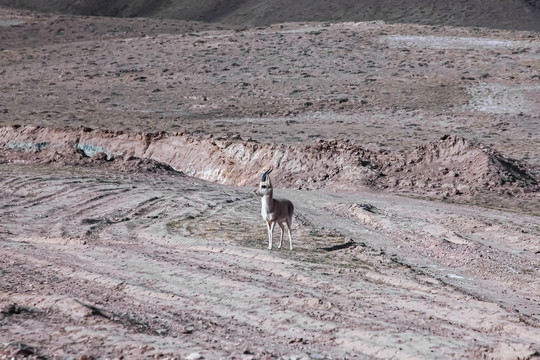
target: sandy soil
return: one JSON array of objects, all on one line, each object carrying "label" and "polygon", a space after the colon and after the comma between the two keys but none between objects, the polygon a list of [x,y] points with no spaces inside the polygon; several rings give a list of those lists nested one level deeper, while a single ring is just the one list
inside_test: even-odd
[{"label": "sandy soil", "polygon": [[[0,10],[0,81],[5,85],[0,98],[0,358],[88,359],[92,358],[383,359],[540,359],[540,226],[539,215],[540,37],[537,33],[366,23],[303,23],[239,30],[196,23],[134,19],[79,18]],[[293,228],[295,250],[266,251],[266,231],[260,216],[260,202],[253,192],[262,168],[276,166],[272,179],[278,196],[293,200],[296,211]]]}]

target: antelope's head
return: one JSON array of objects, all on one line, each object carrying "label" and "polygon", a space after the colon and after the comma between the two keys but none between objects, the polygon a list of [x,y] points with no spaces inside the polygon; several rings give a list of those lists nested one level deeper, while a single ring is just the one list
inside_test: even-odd
[{"label": "antelope's head", "polygon": [[272,172],[273,168],[271,168],[264,172],[261,179],[258,189],[255,190],[255,193],[261,197],[269,194],[272,195],[273,190],[271,182],[269,175]]}]

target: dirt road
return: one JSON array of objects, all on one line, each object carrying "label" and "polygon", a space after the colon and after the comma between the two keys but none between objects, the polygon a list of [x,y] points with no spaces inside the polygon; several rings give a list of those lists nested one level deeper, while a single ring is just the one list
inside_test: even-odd
[{"label": "dirt road", "polygon": [[185,357],[196,353],[207,358],[229,357],[246,358],[456,358],[531,358],[540,342],[538,300],[530,291],[538,288],[538,242],[540,229],[537,218],[473,207],[435,203],[376,193],[341,194],[318,192],[278,191],[298,204],[294,232],[295,250],[266,251],[266,235],[259,213],[259,202],[250,188],[229,188],[175,174],[160,175],[113,173],[92,169],[2,165],[1,287],[3,354],[15,351],[16,344],[27,344],[35,354],[57,358],[86,355],[97,357]]}]

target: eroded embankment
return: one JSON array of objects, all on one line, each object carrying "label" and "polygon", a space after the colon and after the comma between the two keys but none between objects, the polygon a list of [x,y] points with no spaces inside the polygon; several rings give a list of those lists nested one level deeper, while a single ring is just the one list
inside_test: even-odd
[{"label": "eroded embankment", "polygon": [[99,166],[110,166],[118,170],[135,171],[168,171],[173,169],[198,178],[223,184],[243,186],[256,183],[262,169],[272,167],[281,187],[304,189],[318,189],[351,190],[366,186],[398,192],[404,192],[437,197],[472,195],[485,191],[513,196],[538,193],[538,176],[526,165],[510,159],[495,151],[457,136],[444,136],[438,141],[428,143],[405,155],[370,151],[349,141],[329,140],[320,140],[308,145],[293,146],[272,144],[264,144],[238,139],[215,138],[211,136],[200,137],[187,134],[147,133],[95,130],[82,127],[75,129],[56,129],[31,126],[7,126],[0,128],[0,157],[3,161],[72,164],[91,164]]}]

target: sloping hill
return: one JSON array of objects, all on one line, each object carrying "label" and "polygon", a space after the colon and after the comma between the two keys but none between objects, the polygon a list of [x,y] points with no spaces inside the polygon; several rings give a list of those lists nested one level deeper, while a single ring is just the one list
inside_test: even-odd
[{"label": "sloping hill", "polygon": [[442,25],[495,28],[517,30],[540,31],[540,0],[523,0],[491,1],[487,0],[453,1],[437,0],[433,1],[421,0],[406,1],[402,0],[336,0],[332,1],[318,0],[299,0],[292,2],[284,0],[188,0],[181,1],[161,0],[143,0],[135,2],[128,0],[97,1],[65,0],[48,1],[32,0],[0,0],[0,6],[4,6],[73,14],[130,17],[158,17],[211,22],[220,22],[254,26],[267,25],[273,23],[301,21],[330,21],[334,22],[383,20],[389,22],[412,23],[431,25]]}]

